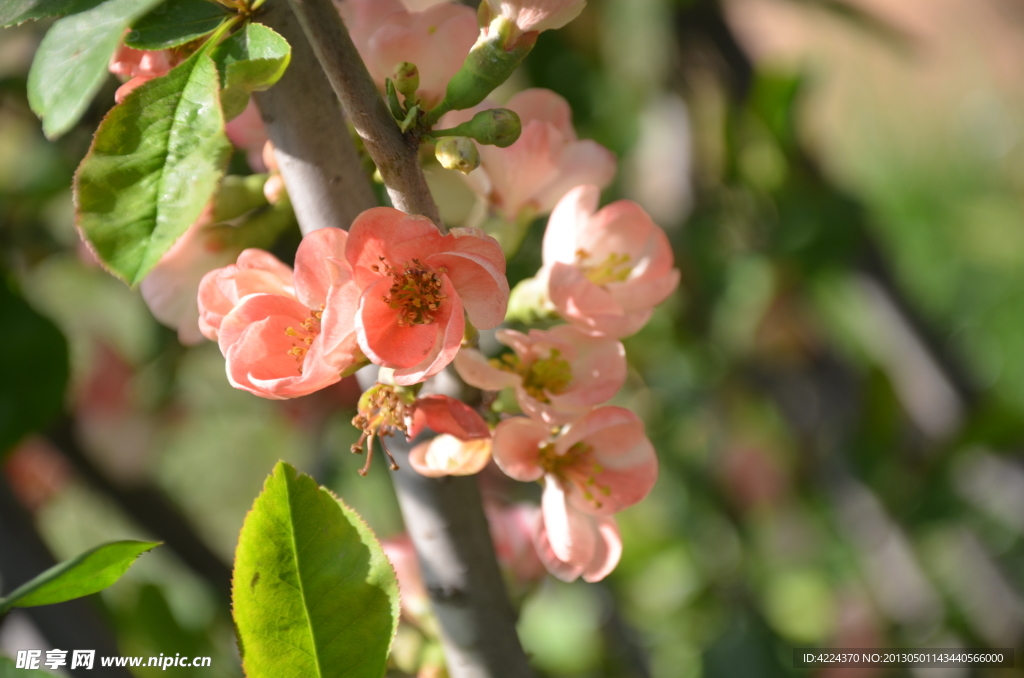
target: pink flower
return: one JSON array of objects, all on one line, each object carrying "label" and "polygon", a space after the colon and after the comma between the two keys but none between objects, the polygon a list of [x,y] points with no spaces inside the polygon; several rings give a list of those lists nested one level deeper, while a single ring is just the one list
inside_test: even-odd
[{"label": "pink flower", "polygon": [[531,504],[522,503],[509,506],[501,506],[485,500],[484,506],[495,550],[499,563],[518,585],[524,586],[534,583],[541,579],[545,572],[545,567],[538,556],[534,541],[540,519],[540,513],[537,507]]},{"label": "pink flower", "polygon": [[177,330],[181,344],[190,345],[201,342],[204,334],[200,326],[196,294],[203,278],[207,273],[229,263],[236,255],[239,250],[224,246],[221,240],[208,228],[212,219],[212,208],[208,207],[196,222],[174,244],[140,284],[140,290],[144,300],[155,317],[162,323]]},{"label": "pink flower", "polygon": [[[545,478],[543,509],[548,526],[556,517],[548,515],[548,507],[567,503],[577,510],[594,515],[609,515],[637,503],[649,493],[657,479],[658,464],[654,449],[644,432],[644,426],[636,414],[624,408],[609,406],[596,409],[567,427],[553,439],[549,425],[526,418],[519,417],[503,421],[494,431],[493,454],[498,466],[513,479],[528,482]],[[554,493],[558,501],[547,498]]]},{"label": "pink flower", "polygon": [[345,254],[353,272],[355,282],[362,291],[355,320],[359,345],[365,355],[376,364],[394,369],[394,381],[400,385],[412,385],[433,376],[450,363],[459,349],[464,331],[464,311],[475,326],[486,330],[503,322],[509,294],[504,257],[496,241],[477,229],[455,229],[443,237],[431,221],[422,217],[410,216],[391,208],[375,208],[363,212],[352,225]]},{"label": "pink flower", "polygon": [[586,4],[586,0],[484,0],[491,7],[497,6],[497,11],[491,9],[491,11],[505,18],[514,24],[520,32],[524,33],[532,31],[538,32],[561,28],[577,17],[582,11]]},{"label": "pink flower", "polygon": [[[533,216],[549,212],[568,190],[578,185],[589,183],[604,187],[610,183],[616,171],[616,160],[612,153],[592,140],[578,140],[572,124],[571,110],[564,99],[548,89],[528,89],[513,96],[506,106],[520,116],[522,132],[518,140],[506,148],[480,144],[481,167],[469,175],[470,185],[509,220],[514,221],[524,214]],[[451,127],[468,120],[480,110],[492,106],[482,106],[477,109],[449,113],[442,118],[441,127]]]},{"label": "pink flower", "polygon": [[120,104],[128,94],[142,84],[157,77],[163,76],[172,69],[179,59],[171,50],[149,51],[136,50],[122,45],[113,56],[107,70],[127,81],[115,92],[115,101]]},{"label": "pink flower", "polygon": [[576,187],[560,201],[551,216],[543,241],[543,265],[540,278],[547,281],[548,295],[556,311],[568,322],[593,335],[621,338],[638,332],[651,316],[654,307],[666,299],[679,284],[680,272],[673,267],[674,257],[667,236],[635,202],[621,200],[596,211],[599,198],[598,187],[590,185]]},{"label": "pink flower", "polygon": [[407,433],[409,439],[413,439],[427,427],[439,435],[430,440],[417,445],[410,451],[409,460],[413,468],[422,475],[429,477],[438,477],[452,475],[472,475],[483,469],[491,458],[491,433],[486,423],[475,410],[460,401],[441,395],[431,395],[417,399],[413,406]]},{"label": "pink flower", "polygon": [[292,269],[264,250],[251,248],[239,253],[236,263],[207,273],[200,282],[198,294],[199,331],[209,339],[216,341],[223,318],[232,311],[245,296],[259,293],[281,295],[294,297],[294,282]]},{"label": "pink flower", "polygon": [[418,66],[420,85],[417,91],[421,106],[429,110],[444,98],[447,83],[461,67],[479,32],[475,12],[466,6],[450,3],[436,4],[421,11],[407,11],[399,2],[375,0],[348,0],[341,5],[341,12],[351,32],[353,39],[371,74],[383,90],[385,78],[390,77],[399,63],[409,62]]},{"label": "pink flower", "polygon": [[547,424],[566,424],[586,414],[589,410],[613,397],[625,382],[626,366],[624,347],[615,340],[590,336],[568,325],[561,325],[547,331],[531,330],[528,335],[512,330],[498,330],[497,337],[500,342],[513,348],[514,353],[489,361],[477,350],[465,348],[457,354],[454,364],[463,380],[475,387],[494,391],[510,386],[515,388],[517,399],[524,413]]},{"label": "pink flower", "polygon": [[613,516],[594,516],[581,512],[566,504],[557,504],[557,496],[544,494],[543,519],[539,522],[534,539],[536,551],[548,571],[560,580],[571,582],[581,576],[588,582],[597,582],[606,577],[618,564],[622,551],[622,543],[616,521]]},{"label": "pink flower", "polygon": [[352,275],[343,258],[347,234],[339,229],[328,228],[312,232],[304,238],[297,252],[294,279],[294,294],[258,293],[244,295],[223,318],[217,331],[218,343],[226,358],[228,378],[233,386],[266,398],[283,399],[306,395],[339,381],[341,373],[358,362],[359,356],[352,322],[359,292],[352,280]]}]

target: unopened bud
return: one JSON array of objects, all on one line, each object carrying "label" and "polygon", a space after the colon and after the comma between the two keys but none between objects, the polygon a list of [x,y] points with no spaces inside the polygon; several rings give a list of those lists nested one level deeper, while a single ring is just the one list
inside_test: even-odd
[{"label": "unopened bud", "polygon": [[418,69],[416,65],[409,62],[401,62],[395,68],[392,78],[396,90],[409,100],[415,100],[416,93],[420,85],[420,77]]},{"label": "unopened bud", "polygon": [[509,146],[517,141],[521,133],[522,127],[519,116],[512,110],[499,108],[486,110],[478,113],[467,123],[463,125],[467,135],[481,143],[504,148]]},{"label": "unopened bud", "polygon": [[441,165],[447,169],[457,170],[467,175],[479,166],[480,162],[479,150],[471,139],[463,136],[452,136],[438,140],[435,150],[435,154]]},{"label": "unopened bud", "polygon": [[264,196],[271,205],[277,205],[287,194],[285,184],[283,178],[280,173],[270,174],[263,187]]}]

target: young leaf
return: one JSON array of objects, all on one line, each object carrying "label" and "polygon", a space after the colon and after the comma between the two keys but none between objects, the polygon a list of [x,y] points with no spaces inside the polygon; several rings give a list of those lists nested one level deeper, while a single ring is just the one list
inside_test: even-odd
[{"label": "young leaf", "polygon": [[280,461],[244,522],[236,554],[232,600],[246,677],[250,678],[382,678],[398,617],[398,593],[394,571],[373,534],[357,514],[306,475],[298,475],[294,468]]},{"label": "young leaf", "polygon": [[277,82],[286,70],[291,56],[291,48],[287,41],[271,29],[260,24],[250,23],[242,30],[229,37],[212,53],[223,78],[222,104],[227,119],[234,118],[245,109],[251,92],[265,90]]},{"label": "young leaf", "polygon": [[21,669],[17,668],[14,661],[6,657],[0,656],[0,678],[55,678],[54,674],[49,673],[41,670]]},{"label": "young leaf", "polygon": [[98,546],[70,560],[57,564],[18,588],[0,601],[0,615],[16,607],[31,607],[58,603],[96,593],[115,583],[129,568],[140,555],[156,547],[159,543],[132,541],[119,541]]},{"label": "young leaf", "polygon": [[90,150],[77,171],[74,185],[78,225],[106,267],[131,284],[137,284],[199,216],[215,191],[230,153],[218,96],[217,68],[203,49],[162,77],[144,83],[108,114],[99,127]]},{"label": "young leaf", "polygon": [[94,6],[58,20],[43,38],[29,72],[28,91],[30,107],[43,121],[44,134],[52,140],[68,130],[77,122],[108,75],[106,67],[119,45],[124,32],[136,19],[145,14],[161,0],[106,0],[97,4],[93,1]]},{"label": "young leaf", "polygon": [[52,17],[61,16],[69,12],[76,3],[76,0],[6,0],[0,3],[0,27],[6,27],[22,23],[26,21]]},{"label": "young leaf", "polygon": [[47,426],[63,409],[65,388],[68,380],[69,367],[67,342],[58,328],[50,321],[37,313],[0,278],[0,459],[26,434]]},{"label": "young leaf", "polygon": [[229,15],[223,6],[208,0],[168,0],[138,21],[125,39],[125,44],[133,48],[143,50],[161,50],[181,45],[212,33]]}]

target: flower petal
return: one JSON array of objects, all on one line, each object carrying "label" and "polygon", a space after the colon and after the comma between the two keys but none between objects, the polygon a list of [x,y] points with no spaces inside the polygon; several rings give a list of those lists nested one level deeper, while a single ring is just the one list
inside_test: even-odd
[{"label": "flower petal", "polygon": [[453,363],[456,370],[460,376],[466,383],[479,389],[495,391],[519,383],[521,379],[517,374],[498,369],[492,366],[481,352],[475,349],[463,347],[455,357]]},{"label": "flower petal", "polygon": [[295,291],[299,300],[310,309],[319,310],[326,302],[329,289],[333,284],[342,284],[352,277],[345,260],[345,250],[348,234],[339,228],[321,228],[304,236],[297,250],[295,260]]},{"label": "flower petal", "polygon": [[493,435],[493,455],[497,464],[505,474],[516,480],[528,482],[540,479],[544,473],[539,463],[540,447],[548,441],[550,434],[550,428],[543,424],[524,417],[517,417],[501,422],[495,429]]},{"label": "flower petal", "polygon": [[416,438],[426,427],[437,434],[449,434],[461,440],[490,438],[491,434],[486,423],[476,410],[461,401],[446,395],[434,394],[418,398],[415,402],[408,432],[409,439]]}]

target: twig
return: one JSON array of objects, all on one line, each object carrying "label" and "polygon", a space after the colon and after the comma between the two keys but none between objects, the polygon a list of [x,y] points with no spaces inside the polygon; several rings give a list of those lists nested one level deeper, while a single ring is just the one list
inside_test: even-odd
[{"label": "twig", "polygon": [[[54,565],[55,560],[36,530],[31,517],[18,502],[4,477],[0,473],[0,570],[5,590],[10,591]],[[98,656],[115,656],[119,654],[114,636],[89,599],[77,599],[63,603],[24,609],[25,613],[54,649],[94,649]],[[128,669],[114,667],[100,668],[98,659],[94,662],[98,670],[76,669],[70,672],[74,677],[105,676],[115,678],[132,678]]]},{"label": "twig", "polygon": [[328,225],[347,229],[361,211],[376,203],[347,126],[343,111],[294,15],[283,2],[271,2],[259,16],[259,20],[281,34],[292,45],[292,60],[284,76],[270,89],[255,95],[269,136],[275,147],[276,156],[303,234]]},{"label": "twig", "polygon": [[348,117],[363,140],[368,152],[378,167],[394,206],[405,212],[429,217],[444,233],[443,224],[418,162],[418,145],[415,139],[403,135],[376,87],[331,0],[288,0]]}]

